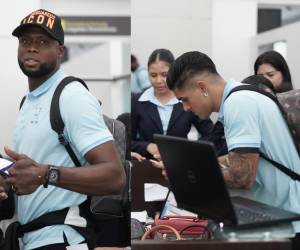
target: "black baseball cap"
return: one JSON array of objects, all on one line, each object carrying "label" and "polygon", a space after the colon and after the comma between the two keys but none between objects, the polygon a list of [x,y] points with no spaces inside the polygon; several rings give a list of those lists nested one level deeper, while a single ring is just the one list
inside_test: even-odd
[{"label": "black baseball cap", "polygon": [[59,17],[53,13],[43,9],[39,9],[31,13],[24,18],[22,20],[20,24],[12,33],[13,36],[20,37],[25,28],[32,26],[39,27],[43,29],[46,33],[54,39],[57,40],[62,46],[64,43],[64,30],[63,30],[60,17]]}]

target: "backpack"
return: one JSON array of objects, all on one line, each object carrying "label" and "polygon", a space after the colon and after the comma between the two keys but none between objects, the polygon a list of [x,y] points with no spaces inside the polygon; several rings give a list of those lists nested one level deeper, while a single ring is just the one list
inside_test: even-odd
[{"label": "backpack", "polygon": [[[261,87],[254,86],[254,85],[245,84],[233,88],[227,96],[225,100],[233,93],[238,91],[245,90],[254,91],[264,95],[268,97],[274,101],[278,107],[287,124],[288,127],[299,156],[300,156],[300,90],[293,90],[275,95],[267,91]],[[290,177],[294,180],[300,181],[300,175],[283,165],[269,158],[264,154],[260,151],[260,156],[271,163],[271,164]]]},{"label": "backpack", "polygon": [[[114,142],[121,161],[124,167],[126,176],[126,184],[121,194],[116,195],[98,196],[91,196],[90,207],[91,212],[96,219],[108,219],[121,217],[125,216],[123,211],[125,206],[128,206],[129,200],[129,187],[130,163],[125,159],[126,149],[126,137],[125,126],[122,122],[104,115],[103,114],[104,121],[114,138]],[[70,145],[63,132],[65,124],[62,119],[59,106],[59,99],[64,87],[70,83],[75,81],[79,82],[88,90],[86,83],[81,79],[72,76],[68,76],[61,81],[56,88],[52,98],[50,109],[50,121],[51,127],[58,135],[58,140],[65,148],[76,167],[82,166]],[[23,98],[20,104],[20,110],[26,98],[26,97]],[[101,102],[99,102],[100,106]]]}]

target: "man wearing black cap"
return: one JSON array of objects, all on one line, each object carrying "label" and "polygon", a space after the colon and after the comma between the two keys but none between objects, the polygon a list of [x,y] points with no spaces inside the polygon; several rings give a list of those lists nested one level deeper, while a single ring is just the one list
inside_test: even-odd
[{"label": "man wearing black cap", "polygon": [[[90,244],[86,229],[88,220],[82,216],[82,207],[87,199],[87,195],[103,195],[121,192],[120,191],[124,185],[125,178],[123,169],[114,147],[111,135],[104,123],[97,99],[93,96],[78,82],[73,82],[64,89],[59,100],[60,110],[65,126],[64,135],[70,142],[82,165],[90,165],[76,168],[63,146],[58,142],[57,135],[51,128],[49,111],[51,101],[55,88],[65,76],[60,66],[61,60],[64,54],[64,33],[60,18],[51,12],[44,10],[37,10],[24,18],[12,34],[19,39],[18,57],[19,67],[28,78],[29,90],[18,116],[13,136],[13,149],[5,148],[6,154],[16,162],[9,171],[10,176],[5,179],[17,196],[16,212],[21,225],[18,230],[25,250],[34,249],[47,249],[56,250],[77,247],[76,249],[88,249],[86,242]],[[53,221],[59,217],[54,211],[62,211],[67,211],[63,223],[54,223],[60,225],[53,225]],[[38,220],[43,226],[34,227],[29,230],[21,227],[25,224]],[[0,190],[0,200],[6,198],[5,193]],[[10,250],[19,248],[10,246]],[[20,233],[25,229],[25,234]],[[15,231],[10,229],[8,233]]]},{"label": "man wearing black cap", "polygon": [[27,16],[22,20],[20,25],[14,30],[12,34],[17,37],[20,37],[26,27],[31,27],[35,26],[40,28],[49,35],[53,39],[58,41],[60,45],[64,45],[64,32],[61,24],[61,20],[59,17],[52,13],[45,10],[39,10],[35,11]]}]

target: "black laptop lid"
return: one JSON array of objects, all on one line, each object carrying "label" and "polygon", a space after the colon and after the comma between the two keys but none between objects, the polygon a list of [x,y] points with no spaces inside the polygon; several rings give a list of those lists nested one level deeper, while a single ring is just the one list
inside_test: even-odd
[{"label": "black laptop lid", "polygon": [[210,218],[216,221],[221,221],[227,224],[237,224],[237,220],[230,199],[217,159],[212,143],[201,141],[190,141],[184,138],[155,134],[154,139],[158,146],[170,183],[170,187],[174,194],[179,207],[192,211],[204,217]]}]

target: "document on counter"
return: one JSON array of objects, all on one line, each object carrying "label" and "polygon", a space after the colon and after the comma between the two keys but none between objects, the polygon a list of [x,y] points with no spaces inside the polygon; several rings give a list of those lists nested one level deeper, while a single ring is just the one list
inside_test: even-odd
[{"label": "document on counter", "polygon": [[153,183],[145,183],[144,186],[144,194],[145,200],[146,202],[155,201],[164,201],[168,193],[168,188],[163,186],[159,184]]},{"label": "document on counter", "polygon": [[174,194],[170,191],[167,197],[166,198],[165,204],[162,211],[160,215],[160,218],[162,218],[166,216],[185,216],[198,217],[197,214],[191,212],[177,207],[177,203]]},{"label": "document on counter", "polygon": [[140,221],[141,222],[142,222],[146,223],[148,216],[146,210],[138,212],[131,212],[131,218],[134,218]]}]

